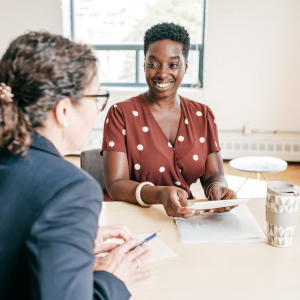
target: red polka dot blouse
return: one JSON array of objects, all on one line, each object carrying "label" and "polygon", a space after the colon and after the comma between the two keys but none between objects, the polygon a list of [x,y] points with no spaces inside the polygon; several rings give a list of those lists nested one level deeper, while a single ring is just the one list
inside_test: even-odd
[{"label": "red polka dot blouse", "polygon": [[[109,150],[123,152],[127,154],[129,166],[129,178],[134,181],[141,182],[149,181],[158,186],[177,186],[187,191],[190,199],[194,198],[189,189],[190,185],[205,173],[205,166],[208,154],[220,151],[216,121],[212,112],[208,106],[188,99],[180,96],[181,102],[181,118],[178,132],[174,145],[171,144],[161,129],[141,95],[140,95],[114,105],[109,110],[105,122],[102,150]],[[105,200],[110,200],[105,187],[104,190],[104,196]]]}]

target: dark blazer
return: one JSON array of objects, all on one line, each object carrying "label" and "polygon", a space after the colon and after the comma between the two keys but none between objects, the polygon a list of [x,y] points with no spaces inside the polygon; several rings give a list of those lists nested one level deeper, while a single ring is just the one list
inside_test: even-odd
[{"label": "dark blazer", "polygon": [[6,300],[13,299],[32,300],[41,299],[54,300],[129,299],[130,295],[124,283],[113,275],[104,271],[92,273],[92,268],[94,260],[93,250],[102,199],[102,193],[99,184],[87,174],[63,159],[51,142],[34,132],[32,148],[25,157],[0,155],[0,300]]}]

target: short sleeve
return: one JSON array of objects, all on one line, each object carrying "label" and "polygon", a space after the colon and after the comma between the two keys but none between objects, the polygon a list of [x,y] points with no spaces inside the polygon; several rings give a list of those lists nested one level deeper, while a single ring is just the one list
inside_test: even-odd
[{"label": "short sleeve", "polygon": [[209,107],[206,108],[208,108],[207,111],[207,138],[208,154],[210,154],[214,152],[218,152],[221,151],[219,144],[218,136],[217,125],[215,117],[213,113]]},{"label": "short sleeve", "polygon": [[122,110],[120,109],[118,105],[113,105],[109,110],[106,117],[104,127],[103,139],[101,155],[103,150],[109,150],[121,152],[127,152],[126,143],[126,129],[124,117]]}]

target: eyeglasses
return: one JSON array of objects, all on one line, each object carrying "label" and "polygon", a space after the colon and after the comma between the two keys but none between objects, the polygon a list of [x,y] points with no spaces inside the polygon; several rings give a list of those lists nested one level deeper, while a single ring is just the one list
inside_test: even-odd
[{"label": "eyeglasses", "polygon": [[99,89],[99,94],[97,95],[82,95],[82,97],[95,97],[96,99],[96,107],[99,112],[104,110],[107,104],[109,96],[109,94],[108,90],[104,89]]}]

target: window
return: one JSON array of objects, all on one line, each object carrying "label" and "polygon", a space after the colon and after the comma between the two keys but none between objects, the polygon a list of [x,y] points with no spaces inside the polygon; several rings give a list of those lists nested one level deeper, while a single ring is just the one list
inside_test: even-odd
[{"label": "window", "polygon": [[103,0],[71,0],[71,35],[72,39],[78,42],[88,43],[92,45],[100,61],[100,75],[102,86],[146,86],[143,69],[144,58],[143,45],[143,37],[146,30],[157,23],[166,22],[172,22],[184,26],[189,32],[191,39],[191,46],[189,56],[189,67],[183,81],[182,86],[202,86],[203,62],[203,42],[204,22],[205,0]]}]

